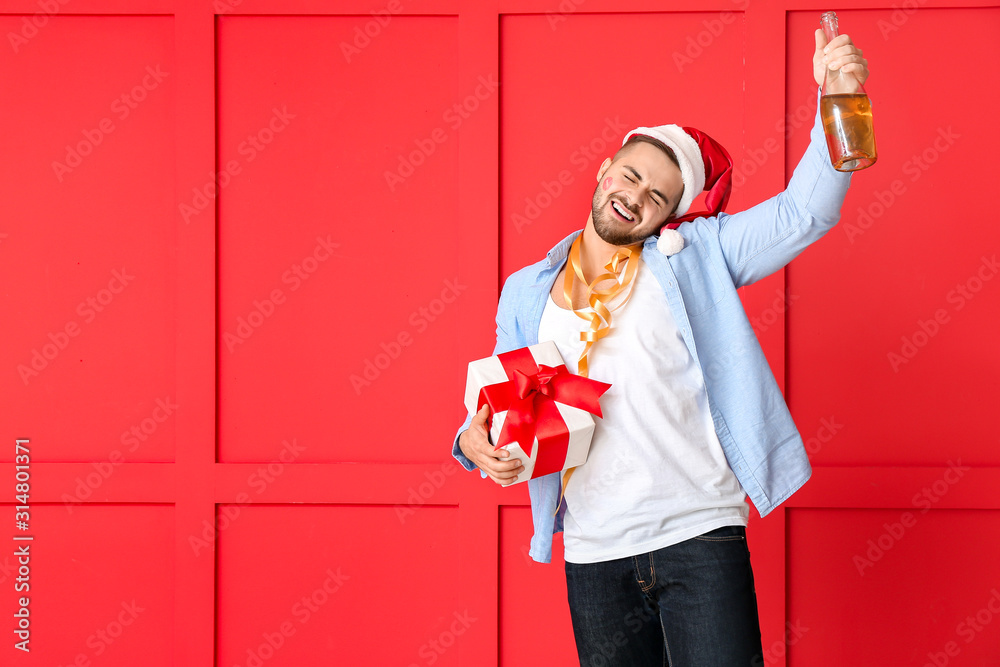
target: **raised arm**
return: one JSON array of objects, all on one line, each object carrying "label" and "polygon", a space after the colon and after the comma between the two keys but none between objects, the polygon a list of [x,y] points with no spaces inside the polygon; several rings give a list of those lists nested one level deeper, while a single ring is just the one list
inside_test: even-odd
[{"label": "raised arm", "polygon": [[[796,167],[785,191],[745,211],[731,215],[723,214],[718,215],[719,235],[729,271],[737,287],[750,284],[780,269],[834,226],[839,219],[841,208],[852,174],[835,171],[831,165],[818,107],[819,90],[817,90],[817,111],[810,137],[810,144]],[[863,82],[869,76],[867,62],[847,34],[841,35],[828,44],[822,30],[816,30],[816,48],[813,55],[814,79],[821,86],[827,68],[834,72],[849,72]]]}]

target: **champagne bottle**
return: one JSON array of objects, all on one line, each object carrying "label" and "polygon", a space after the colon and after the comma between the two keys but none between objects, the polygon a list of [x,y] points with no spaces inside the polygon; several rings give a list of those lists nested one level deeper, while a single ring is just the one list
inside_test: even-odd
[{"label": "champagne bottle", "polygon": [[[820,101],[822,119],[832,164],[836,170],[846,172],[864,169],[874,164],[877,159],[877,155],[870,100],[862,84],[853,74],[827,68]],[[835,12],[825,12],[821,18],[821,25],[829,43],[838,35],[838,20]]]}]

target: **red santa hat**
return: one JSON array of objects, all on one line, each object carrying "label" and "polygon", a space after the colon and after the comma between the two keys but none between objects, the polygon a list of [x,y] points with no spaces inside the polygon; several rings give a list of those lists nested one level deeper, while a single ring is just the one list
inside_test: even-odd
[{"label": "red santa hat", "polygon": [[[684,190],[674,215],[661,229],[661,242],[668,238],[670,242],[657,244],[665,254],[672,254],[681,248],[675,248],[677,240],[672,234],[665,234],[665,230],[672,230],[684,222],[698,218],[714,216],[723,210],[727,203],[732,189],[733,162],[727,151],[717,142],[706,134],[694,128],[671,125],[663,125],[654,128],[640,127],[628,132],[623,141],[623,145],[634,135],[639,134],[654,138],[669,147],[674,153],[680,167]],[[687,213],[694,200],[703,190],[708,192],[704,201],[709,210],[693,213]]]}]

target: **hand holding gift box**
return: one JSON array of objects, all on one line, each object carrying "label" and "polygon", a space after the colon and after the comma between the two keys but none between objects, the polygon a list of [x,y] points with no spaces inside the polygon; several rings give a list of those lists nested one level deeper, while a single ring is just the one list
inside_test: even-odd
[{"label": "hand holding gift box", "polygon": [[476,414],[483,405],[489,405],[491,415],[487,422],[494,449],[507,448],[512,458],[520,460],[525,469],[515,483],[581,465],[586,461],[595,423],[592,415],[602,416],[598,398],[612,385],[572,374],[567,370],[554,342],[548,341],[470,363],[464,403],[470,414]]}]

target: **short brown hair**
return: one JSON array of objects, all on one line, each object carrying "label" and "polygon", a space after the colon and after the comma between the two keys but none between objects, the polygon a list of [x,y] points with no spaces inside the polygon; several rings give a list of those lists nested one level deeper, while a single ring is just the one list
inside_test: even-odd
[{"label": "short brown hair", "polygon": [[641,134],[632,134],[626,142],[615,154],[616,159],[618,154],[627,147],[637,142],[644,142],[655,146],[665,153],[672,162],[680,169],[679,162],[673,150],[661,141],[649,136]]}]

